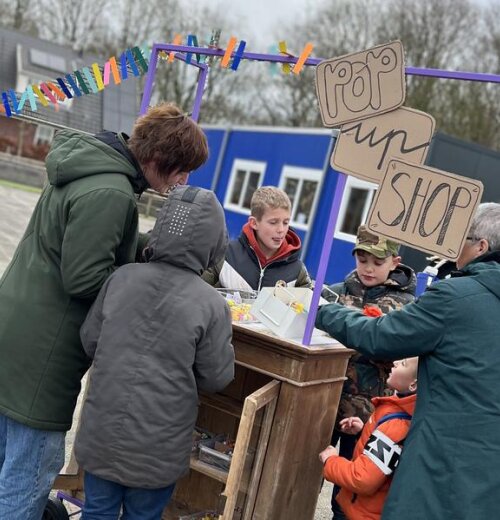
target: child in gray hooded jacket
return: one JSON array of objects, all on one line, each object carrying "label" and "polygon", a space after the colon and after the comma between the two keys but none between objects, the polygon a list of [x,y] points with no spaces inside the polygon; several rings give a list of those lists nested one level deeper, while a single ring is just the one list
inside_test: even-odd
[{"label": "child in gray hooded jacket", "polygon": [[158,520],[170,498],[176,481],[188,471],[192,434],[197,415],[198,390],[213,392],[222,390],[234,377],[234,354],[231,342],[232,330],[230,312],[225,300],[201,278],[200,273],[225,256],[227,237],[223,210],[212,191],[181,185],[170,194],[161,210],[146,251],[147,263],[126,265],[118,269],[105,283],[81,330],[81,338],[85,351],[93,360],[90,387],[83,407],[80,428],[75,444],[76,459],[84,470],[85,499],[82,520],[117,519],[123,507],[123,517],[132,520]]}]

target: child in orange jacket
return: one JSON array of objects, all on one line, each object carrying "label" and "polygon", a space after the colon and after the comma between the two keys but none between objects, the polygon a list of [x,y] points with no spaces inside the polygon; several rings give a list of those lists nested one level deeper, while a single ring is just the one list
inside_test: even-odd
[{"label": "child in orange jacket", "polygon": [[329,446],[318,455],[325,466],[323,473],[325,478],[341,487],[337,500],[348,520],[379,520],[391,481],[392,475],[397,466],[404,441],[408,432],[416,400],[418,358],[414,357],[395,362],[386,384],[395,390],[394,396],[372,398],[375,409],[365,426],[359,417],[349,417],[340,422],[341,429],[346,433],[356,434],[363,430],[356,445],[352,461],[338,456],[337,450],[333,446]]}]

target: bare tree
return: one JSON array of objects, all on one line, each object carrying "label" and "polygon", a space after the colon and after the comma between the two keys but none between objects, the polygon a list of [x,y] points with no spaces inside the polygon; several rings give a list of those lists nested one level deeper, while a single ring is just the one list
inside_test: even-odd
[{"label": "bare tree", "polygon": [[0,18],[0,27],[5,27],[31,34],[36,35],[38,31],[36,27],[35,18],[33,15],[33,5],[36,3],[32,0],[16,0],[12,2],[5,0],[0,0],[0,11],[2,14]]},{"label": "bare tree", "polygon": [[107,9],[111,4],[111,0],[36,0],[39,14],[38,21],[38,26],[41,37],[65,45],[70,45],[75,51],[83,51],[88,49],[96,36],[105,32],[113,22]]},{"label": "bare tree", "polygon": [[[309,41],[314,43],[314,55],[326,58],[342,55],[371,46],[375,43],[378,16],[381,11],[381,2],[377,0],[328,0],[315,10],[310,11],[307,18],[292,25],[282,37],[297,44],[297,35],[301,34],[302,45]],[[261,121],[270,124],[298,126],[322,126],[316,96],[313,68],[309,68],[298,74],[281,74],[273,79],[271,83],[265,78],[259,78],[263,85],[258,94]],[[290,50],[296,55],[302,50],[299,46]]]},{"label": "bare tree", "polygon": [[[397,39],[403,42],[406,55],[406,65],[441,69],[498,72],[500,68],[500,3],[496,0],[490,7],[484,7],[473,0],[350,0],[328,0],[307,18],[290,28],[290,41],[297,34],[315,43],[314,55],[326,58],[338,56]],[[406,105],[431,113],[436,119],[439,130],[492,147],[500,147],[500,85],[428,78],[408,75]],[[268,123],[298,126],[321,126],[317,105],[312,71],[305,71],[299,77],[282,75],[272,81],[275,91],[263,77],[259,97],[261,120]]]}]

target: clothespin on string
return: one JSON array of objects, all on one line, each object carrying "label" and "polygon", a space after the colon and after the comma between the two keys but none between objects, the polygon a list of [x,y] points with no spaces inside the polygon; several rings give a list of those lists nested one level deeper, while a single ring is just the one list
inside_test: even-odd
[{"label": "clothespin on string", "polygon": [[304,66],[305,62],[310,55],[313,49],[313,44],[309,41],[305,46],[297,61],[294,65],[292,71],[295,74],[299,74]]},{"label": "clothespin on string", "polygon": [[92,64],[92,71],[96,82],[97,88],[98,91],[102,91],[104,89],[104,85],[103,80],[99,66],[97,63],[93,63],[95,64]]},{"label": "clothespin on string", "polygon": [[[286,41],[283,40],[278,43],[279,50],[280,54],[282,54],[288,56],[292,56],[292,55],[288,53],[287,48]],[[282,70],[284,74],[289,74],[291,69],[291,67],[289,63],[283,63],[282,66]]]},{"label": "clothespin on string", "polygon": [[239,43],[237,50],[233,53],[234,49],[236,45],[237,41],[236,37],[232,36],[229,41],[223,57],[221,63],[221,67],[227,68],[232,57],[231,69],[236,71],[242,58],[246,44],[246,41],[242,40]]},{"label": "clothespin on string", "polygon": [[110,74],[112,74],[115,84],[120,84],[121,80],[117,65],[116,58],[117,57],[113,56],[105,63],[104,68],[104,79],[103,81],[105,86],[109,85],[110,81]]},{"label": "clothespin on string", "polygon": [[[198,47],[198,40],[196,35],[190,34],[187,37],[187,45],[189,46]],[[186,55],[185,63],[190,65],[192,57],[192,53],[190,52],[189,51]],[[201,59],[201,56],[198,52],[196,55],[197,62],[200,63]]]},{"label": "clothespin on string", "polygon": [[[278,64],[275,62],[271,62],[269,66],[270,68],[270,73],[273,77],[274,76],[278,73]],[[272,55],[278,54],[279,50],[278,45],[274,44],[268,47],[268,53]]]},{"label": "clothespin on string", "polygon": [[245,47],[246,47],[246,41],[242,40],[241,40],[235,53],[233,56],[232,64],[231,65],[231,70],[236,71],[239,65],[243,55]]},{"label": "clothespin on string", "polygon": [[[213,48],[218,49],[219,47],[219,43],[220,39],[221,31],[220,29],[216,29],[212,31],[212,32],[208,46],[209,48]],[[212,66],[214,62],[218,59],[216,56],[209,56],[207,60],[206,61],[209,66]]]},{"label": "clothespin on string", "polygon": [[[182,42],[182,35],[180,34],[176,34],[174,37],[172,44],[175,45],[180,45]],[[168,62],[171,63],[174,61],[175,54],[173,51],[169,53],[169,55]]]}]

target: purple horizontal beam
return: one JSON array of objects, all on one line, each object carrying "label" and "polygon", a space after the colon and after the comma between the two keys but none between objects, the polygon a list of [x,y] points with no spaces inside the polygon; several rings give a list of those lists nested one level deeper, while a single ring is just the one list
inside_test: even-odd
[{"label": "purple horizontal beam", "polygon": [[[466,71],[452,71],[440,69],[434,69],[414,67],[405,67],[406,74],[411,75],[425,76],[448,79],[500,83],[500,75],[495,74],[464,72]],[[179,52],[188,52],[211,56],[222,56],[226,53],[224,49],[220,49],[201,47],[195,47],[182,45],[164,44],[154,44],[159,50]],[[242,59],[257,61],[261,61],[283,63],[297,63],[298,57],[291,56],[243,52]],[[322,58],[309,58],[305,61],[305,65],[313,66],[325,60]]]}]

